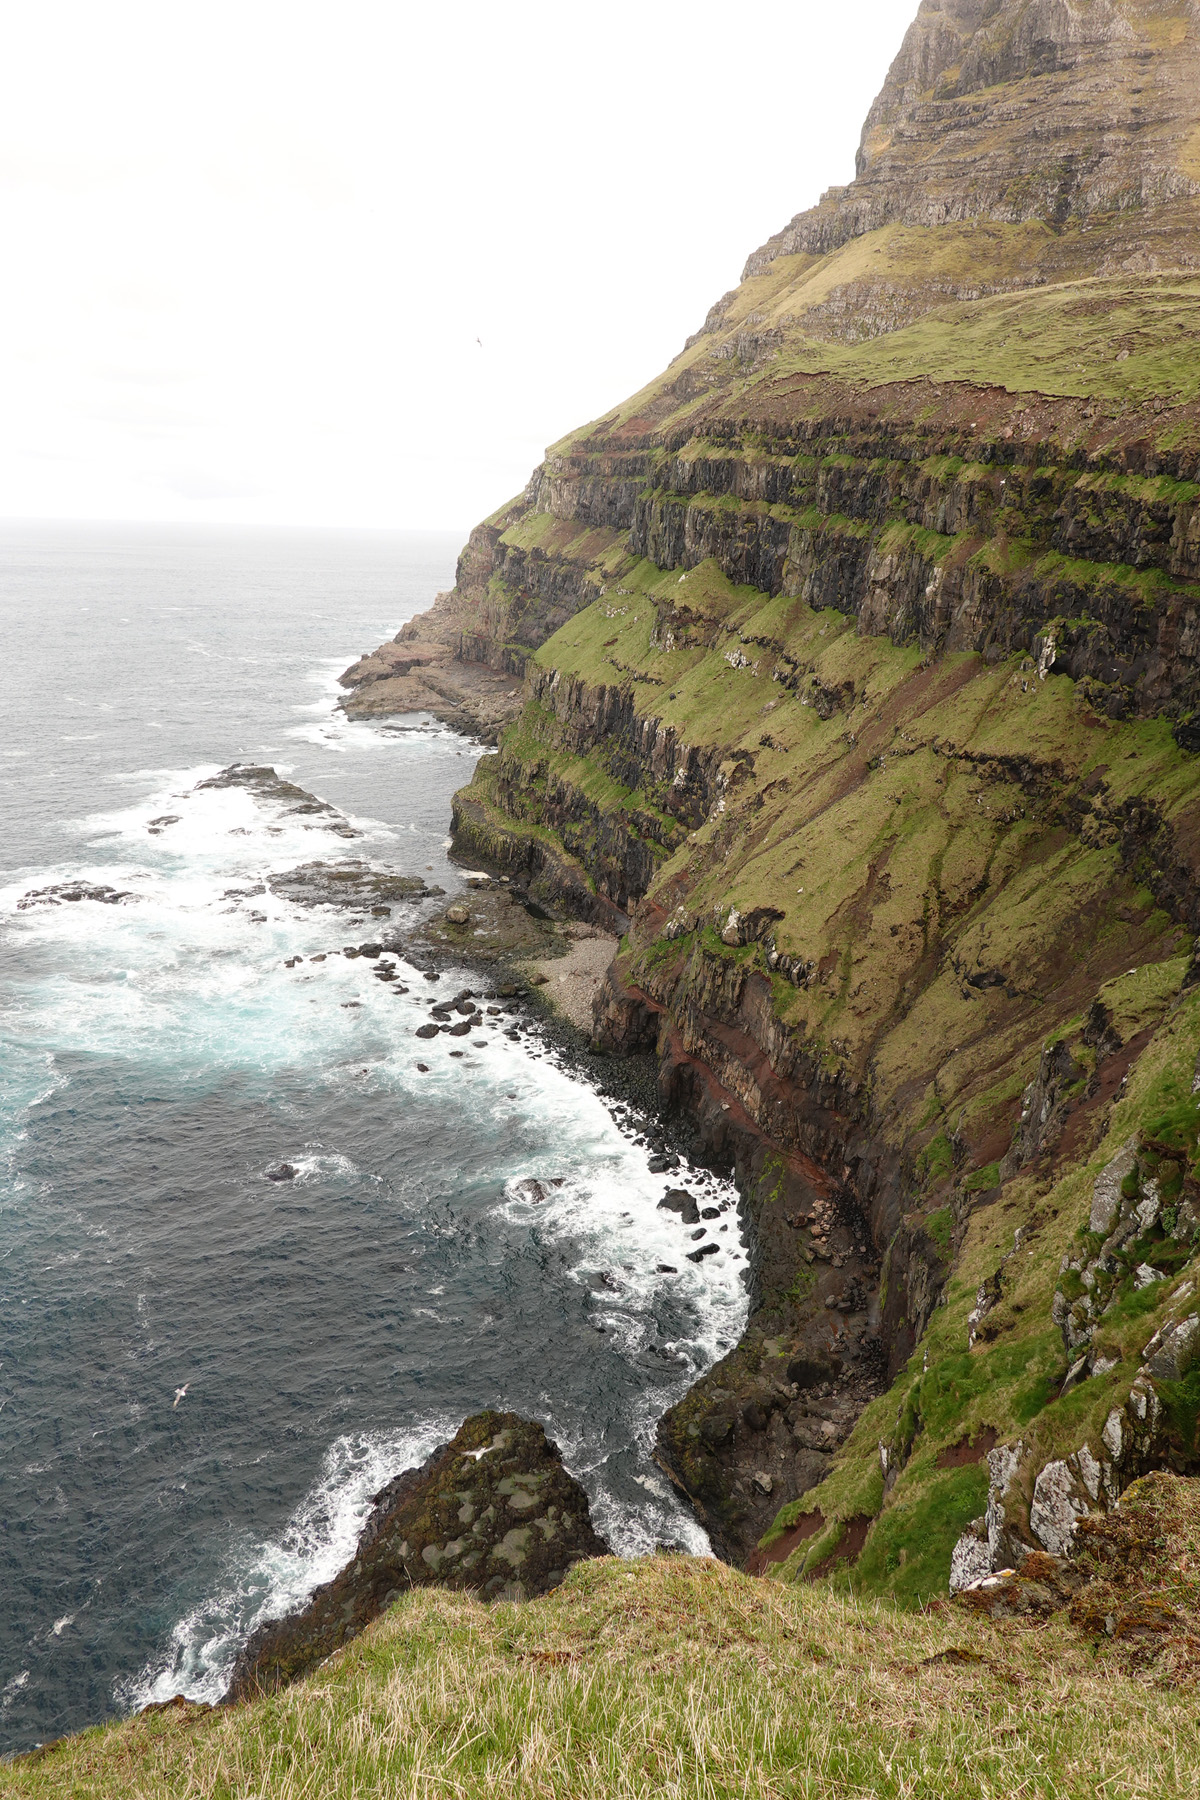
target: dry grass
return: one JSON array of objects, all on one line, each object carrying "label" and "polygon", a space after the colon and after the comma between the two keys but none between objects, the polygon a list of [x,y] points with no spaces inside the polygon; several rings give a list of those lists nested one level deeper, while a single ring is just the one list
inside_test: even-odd
[{"label": "dry grass", "polygon": [[610,1558],[580,1566],[560,1592],[526,1607],[483,1607],[460,1596],[429,1590],[408,1597],[357,1642],[295,1689],[217,1714],[182,1709],[82,1735],[38,1759],[0,1770],[0,1795],[145,1800],[367,1800],[367,1796],[568,1797],[670,1796],[672,1800],[796,1797],[800,1800],[1007,1800],[1191,1796],[1200,1789],[1200,1735],[1194,1690],[1168,1690],[1099,1671],[1089,1646],[1058,1620],[1042,1627],[977,1623],[951,1611],[919,1616],[825,1592],[751,1580],[708,1560],[664,1558],[633,1564]]}]

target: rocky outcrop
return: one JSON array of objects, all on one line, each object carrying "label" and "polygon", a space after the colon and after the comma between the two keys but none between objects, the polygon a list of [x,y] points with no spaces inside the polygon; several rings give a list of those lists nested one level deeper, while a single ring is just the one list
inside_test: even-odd
[{"label": "rocky outcrop", "polygon": [[[966,1613],[1038,1626],[1056,1613],[1090,1641],[1094,1652],[1111,1670],[1167,1683],[1193,1683],[1200,1672],[1200,1615],[1197,1608],[1196,1527],[1200,1482],[1157,1470],[1135,1481],[1108,1513],[1073,1517],[1069,1532],[1046,1531],[1056,1548],[1028,1552],[1017,1567],[971,1574],[967,1555],[956,1552],[955,1605]],[[1052,1465],[1043,1486],[1063,1492],[1062,1506],[1049,1508],[1058,1517],[1070,1513],[1070,1500],[1057,1473],[1064,1465]]]},{"label": "rocky outcrop", "polygon": [[[1151,222],[1156,211],[1185,207],[1200,191],[1194,146],[1200,81],[1200,36],[1192,0],[1119,6],[1108,0],[924,0],[864,126],[853,183],[833,190],[750,257],[744,280],[783,256],[826,256],[850,240],[890,224],[931,227],[962,221],[1037,222],[1057,233],[1094,225],[1112,236],[1112,256],[1152,256],[1161,241]],[[1172,262],[1179,254],[1179,220],[1173,216]]]},{"label": "rocky outcrop", "polygon": [[555,1588],[579,1560],[608,1553],[592,1527],[586,1494],[564,1468],[557,1447],[547,1439],[541,1426],[509,1413],[484,1412],[467,1419],[453,1440],[416,1469],[397,1476],[376,1496],[352,1562],[296,1613],[261,1627],[242,1650],[232,1677],[227,1699],[242,1700],[295,1680],[350,1641],[406,1591],[419,1586],[437,1585],[477,1592],[485,1600],[526,1600]]}]

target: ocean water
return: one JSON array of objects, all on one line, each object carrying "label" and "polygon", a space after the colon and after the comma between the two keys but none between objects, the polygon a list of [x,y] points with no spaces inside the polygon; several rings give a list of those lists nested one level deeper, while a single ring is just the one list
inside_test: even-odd
[{"label": "ocean water", "polygon": [[[0,769],[0,1751],[17,1749],[176,1692],[216,1699],[245,1634],[293,1606],[348,1558],[372,1494],[486,1404],[541,1418],[588,1489],[600,1530],[629,1554],[663,1541],[706,1547],[648,1455],[655,1420],[740,1334],[746,1314],[745,1259],[730,1188],[697,1170],[682,1177],[722,1212],[718,1254],[692,1266],[684,1227],[656,1203],[682,1175],[652,1176],[633,1128],[537,1036],[490,1033],[461,1059],[412,1038],[433,993],[486,985],[468,971],[447,971],[436,989],[400,964],[402,994],[342,956],[289,969],[284,961],[360,941],[382,926],[274,897],[262,877],[312,861],[364,861],[458,890],[463,876],[446,858],[449,801],[482,750],[425,717],[351,724],[336,709],[338,672],[450,585],[459,540],[439,536],[0,525],[0,626],[6,693]],[[268,764],[339,809],[336,818],[297,815],[244,789],[197,785],[237,759]],[[528,1176],[562,1183],[537,1205],[517,1185]],[[281,1159],[298,1171],[289,1183],[265,1175]]]}]

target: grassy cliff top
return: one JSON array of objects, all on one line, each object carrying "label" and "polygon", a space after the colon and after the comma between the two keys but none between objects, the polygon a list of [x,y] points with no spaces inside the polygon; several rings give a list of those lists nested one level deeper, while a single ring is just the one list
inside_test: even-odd
[{"label": "grassy cliff top", "polygon": [[481,1606],[465,1596],[429,1590],[407,1596],[351,1646],[295,1687],[269,1698],[214,1712],[181,1704],[73,1738],[0,1771],[0,1795],[46,1800],[205,1796],[205,1800],[365,1800],[374,1796],[575,1800],[640,1795],[822,1800],[973,1800],[1004,1795],[1167,1797],[1194,1794],[1200,1781],[1200,1741],[1192,1689],[1134,1679],[1066,1622],[993,1624],[949,1610],[918,1617],[826,1592],[752,1580],[710,1560],[665,1557],[634,1563],[608,1558],[581,1564],[555,1594],[526,1606]]},{"label": "grassy cliff top", "polygon": [[[737,289],[718,334],[701,335],[662,375],[602,420],[560,441],[547,453],[554,458],[596,443],[675,434],[685,425],[701,431],[712,417],[806,416],[830,409],[830,395],[797,386],[795,377],[827,376],[858,391],[894,388],[900,384],[961,384],[1020,397],[1090,400],[1114,420],[1145,408],[1152,415],[1145,428],[1159,442],[1193,429],[1200,392],[1200,275],[1185,269],[1133,278],[1125,274],[970,293],[962,298],[924,290],[937,304],[918,306],[902,288],[896,264],[928,267],[973,251],[983,268],[996,250],[1021,249],[1029,228],[973,225],[926,232],[894,225],[854,242],[817,265],[803,255],[781,259]],[[863,334],[858,338],[817,335],[809,292],[827,296],[832,289]],[[875,261],[870,295],[854,277],[869,257]]]}]

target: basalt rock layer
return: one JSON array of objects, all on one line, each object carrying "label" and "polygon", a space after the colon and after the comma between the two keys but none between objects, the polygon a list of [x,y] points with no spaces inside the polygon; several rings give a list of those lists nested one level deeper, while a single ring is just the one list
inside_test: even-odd
[{"label": "basalt rock layer", "polygon": [[[1078,1524],[1151,1468],[1200,1465],[1197,1302],[1200,990],[1200,86],[1200,9],[1182,0],[925,0],[865,129],[857,176],[765,246],[660,380],[548,453],[523,494],[473,533],[451,601],[461,660],[525,678],[520,712],[455,804],[456,838],[553,905],[626,933],[596,1008],[596,1039],[609,1050],[655,1050],[664,1105],[689,1112],[715,1158],[737,1169],[753,1252],[754,1310],[745,1340],[662,1421],[658,1455],[728,1557],[795,1580],[842,1568],[850,1582],[915,1601],[1026,1554],[1068,1554]],[[1117,1183],[1116,1225],[1097,1236],[1096,1195]]]}]

